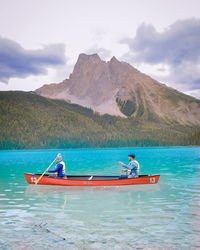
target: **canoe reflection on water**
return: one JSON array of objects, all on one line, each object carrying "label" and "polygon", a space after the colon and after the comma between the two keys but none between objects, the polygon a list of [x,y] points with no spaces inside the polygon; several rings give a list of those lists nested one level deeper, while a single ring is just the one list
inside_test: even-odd
[{"label": "canoe reflection on water", "polygon": [[88,200],[88,194],[91,194],[90,198],[93,199],[93,195],[97,195],[97,193],[100,198],[100,201],[104,196],[103,200],[104,199],[106,194],[110,195],[124,193],[128,193],[132,196],[131,194],[134,193],[136,194],[138,199],[140,199],[141,192],[148,194],[146,195],[151,197],[151,193],[159,191],[160,189],[159,185],[150,185],[146,184],[148,185],[128,186],[99,186],[87,187],[75,186],[77,187],[69,186],[59,186],[37,185],[28,185],[26,189],[25,195],[28,197],[35,198],[39,198],[46,202],[49,198],[56,197],[57,201],[56,201],[54,201],[59,203],[60,208],[64,210],[67,206],[68,202],[71,200],[78,199],[82,196],[86,195],[86,196]]},{"label": "canoe reflection on water", "polygon": [[52,186],[44,185],[46,186],[38,185],[31,185],[27,186],[26,191],[26,195],[30,195],[32,193],[57,193],[62,192],[71,193],[71,191],[82,191],[93,192],[112,191],[116,192],[127,191],[135,192],[142,191],[146,192],[151,191],[159,191],[160,189],[159,185],[147,185],[149,184],[145,185],[125,186],[97,186],[87,187],[81,186]]}]

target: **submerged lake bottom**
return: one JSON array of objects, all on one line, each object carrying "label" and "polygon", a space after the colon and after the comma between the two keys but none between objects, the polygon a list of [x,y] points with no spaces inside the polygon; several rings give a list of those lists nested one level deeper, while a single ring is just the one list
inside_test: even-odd
[{"label": "submerged lake bottom", "polygon": [[[200,148],[196,147],[177,148],[145,148],[109,149],[58,150],[14,151],[0,151],[0,249],[196,249],[200,248]],[[31,185],[27,184],[24,177],[24,172],[41,173],[47,168],[60,151],[65,162],[67,174],[74,175],[121,175],[121,169],[117,161],[128,163],[128,153],[134,153],[141,166],[141,174],[161,175],[159,183],[155,185],[122,186],[110,187],[74,187]]]}]

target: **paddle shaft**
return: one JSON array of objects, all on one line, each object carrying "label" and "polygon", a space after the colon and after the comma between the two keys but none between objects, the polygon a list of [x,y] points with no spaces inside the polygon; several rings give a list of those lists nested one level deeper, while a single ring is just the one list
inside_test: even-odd
[{"label": "paddle shaft", "polygon": [[35,184],[36,186],[38,183],[44,175],[45,173],[46,172],[47,172],[50,167],[51,167],[54,162],[55,162],[56,158],[54,160],[44,172],[38,179]]}]

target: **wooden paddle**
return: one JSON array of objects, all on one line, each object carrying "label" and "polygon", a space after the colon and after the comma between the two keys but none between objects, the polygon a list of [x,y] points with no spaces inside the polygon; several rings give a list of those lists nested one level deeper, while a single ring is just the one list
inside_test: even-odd
[{"label": "wooden paddle", "polygon": [[44,172],[38,179],[35,184],[36,186],[38,183],[44,175],[45,173],[46,172],[47,172],[50,167],[51,167],[54,162],[55,162],[56,158],[54,160]]}]

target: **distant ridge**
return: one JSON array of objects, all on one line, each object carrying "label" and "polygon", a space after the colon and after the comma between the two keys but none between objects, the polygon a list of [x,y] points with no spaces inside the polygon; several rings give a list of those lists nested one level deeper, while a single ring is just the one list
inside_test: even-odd
[{"label": "distant ridge", "polygon": [[193,98],[166,86],[139,71],[127,63],[118,61],[114,56],[109,62],[102,61],[97,54],[90,55],[80,54],[77,62],[72,73],[69,78],[58,84],[54,84],[46,85],[36,90],[36,93],[42,96],[54,99],[58,99],[65,100],[70,103],[78,104],[91,109],[102,114],[107,114],[124,117],[133,117],[141,120],[152,120],[162,123],[176,123],[187,126],[193,125],[200,126],[200,100]]},{"label": "distant ridge", "polygon": [[170,124],[163,122],[154,121],[154,117],[149,117],[148,121],[144,119],[139,119],[136,117],[123,118],[118,116],[104,115],[99,115],[91,110],[75,104],[71,104],[61,100],[53,100],[31,93],[19,91],[0,91],[0,149],[33,149],[66,148],[88,148],[111,147],[158,146],[193,145],[200,145],[200,126],[185,126],[175,123]]}]

